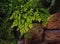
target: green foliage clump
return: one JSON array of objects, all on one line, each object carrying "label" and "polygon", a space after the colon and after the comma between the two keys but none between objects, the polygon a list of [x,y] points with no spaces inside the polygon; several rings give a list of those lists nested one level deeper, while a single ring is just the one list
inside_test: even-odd
[{"label": "green foliage clump", "polygon": [[[12,27],[17,26],[19,28],[16,30],[20,30],[21,34],[22,35],[28,31],[30,27],[31,29],[33,26],[33,21],[35,21],[42,22],[40,21],[44,22],[42,23],[46,25],[47,21],[47,19],[49,16],[50,15],[48,9],[46,9],[42,8],[42,4],[41,0],[27,0],[29,1],[25,0],[25,2],[22,0],[20,1],[16,1],[15,2],[15,3],[12,3],[14,4],[12,5],[11,3],[12,8],[13,6],[14,5],[16,2],[18,4],[15,5],[16,9],[12,14],[10,18],[12,20],[13,19],[14,20],[12,25],[11,28],[14,28]],[[14,2],[15,1],[13,1],[11,2]],[[20,3],[22,4],[19,4]]]},{"label": "green foliage clump", "polygon": [[[47,18],[50,16],[49,9],[42,8],[42,0],[1,0],[0,3],[0,38],[3,38],[5,40],[6,39],[7,40],[15,39],[14,36],[13,31],[13,27],[16,27],[14,26],[18,27],[17,30],[17,31],[20,30],[21,36],[25,33],[29,31],[30,30],[28,29],[33,27],[33,22],[36,21],[41,22],[41,20],[43,24],[46,25],[47,23]],[[14,41],[15,40],[13,40],[13,41]],[[0,42],[1,42],[1,41],[0,40]],[[3,43],[2,42],[2,44],[3,44]],[[11,44],[12,44],[12,43],[11,42]],[[14,42],[14,44],[15,44],[15,43]]]}]

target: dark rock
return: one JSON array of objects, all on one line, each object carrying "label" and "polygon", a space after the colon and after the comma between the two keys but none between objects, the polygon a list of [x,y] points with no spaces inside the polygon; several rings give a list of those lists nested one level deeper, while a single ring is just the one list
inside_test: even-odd
[{"label": "dark rock", "polygon": [[30,38],[25,38],[25,44],[39,44],[41,42],[42,38],[42,37],[43,30],[40,23],[34,23],[33,26],[32,30],[31,28],[29,32],[32,34],[32,38],[28,39]]},{"label": "dark rock", "polygon": [[23,38],[22,40],[20,40],[16,43],[19,44],[25,44]]}]

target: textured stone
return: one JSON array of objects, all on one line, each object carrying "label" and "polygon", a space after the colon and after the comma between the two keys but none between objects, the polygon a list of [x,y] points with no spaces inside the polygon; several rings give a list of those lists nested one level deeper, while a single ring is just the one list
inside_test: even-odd
[{"label": "textured stone", "polygon": [[51,42],[56,41],[60,41],[60,30],[48,30],[46,31],[45,32],[45,40]]},{"label": "textured stone", "polygon": [[54,13],[56,14],[52,14],[48,19],[48,23],[46,27],[48,29],[60,29],[60,13]]},{"label": "textured stone", "polygon": [[40,23],[36,23],[32,24],[34,25],[32,29],[31,28],[29,32],[32,34],[32,38],[28,39],[30,38],[25,38],[25,44],[39,44],[41,42],[43,30]]}]

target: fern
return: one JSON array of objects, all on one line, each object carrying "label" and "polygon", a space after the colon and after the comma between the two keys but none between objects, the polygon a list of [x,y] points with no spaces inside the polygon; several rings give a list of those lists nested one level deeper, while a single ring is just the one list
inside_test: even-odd
[{"label": "fern", "polygon": [[[32,28],[33,27],[33,21],[38,21],[39,22],[43,21],[43,24],[45,24],[45,25],[47,24],[47,19],[49,17],[50,14],[49,14],[49,10],[48,9],[45,9],[41,7],[40,8],[35,8],[38,5],[38,0],[36,0],[34,1],[34,0],[31,0],[24,3],[22,1],[23,5],[21,4],[21,5],[17,5],[17,8],[19,6],[20,7],[20,9],[19,8],[13,12],[13,14],[11,15],[10,20],[14,19],[13,23],[12,25],[11,28],[13,28],[14,26],[17,26],[18,27],[21,33],[21,36],[29,30],[29,28]],[[18,2],[16,2],[17,4]],[[35,4],[35,3],[37,3]],[[36,5],[34,6],[34,5]],[[34,8],[35,8],[35,9]],[[42,11],[42,12],[41,11]]]},{"label": "fern", "polygon": [[[13,31],[13,27],[17,26],[17,31],[20,31],[21,35],[21,36],[30,30],[30,28],[33,28],[33,21],[36,21],[41,22],[41,20],[43,24],[46,25],[47,23],[47,18],[50,16],[49,9],[42,8],[42,0],[3,0],[5,1],[0,1],[0,38],[7,39],[9,41],[10,39],[10,43],[13,44],[14,43],[15,44],[15,42],[13,39],[14,42],[11,42],[13,38],[14,40],[15,38],[12,31]],[[2,43],[1,43],[1,42],[3,41],[0,41],[0,44],[4,44]]]}]

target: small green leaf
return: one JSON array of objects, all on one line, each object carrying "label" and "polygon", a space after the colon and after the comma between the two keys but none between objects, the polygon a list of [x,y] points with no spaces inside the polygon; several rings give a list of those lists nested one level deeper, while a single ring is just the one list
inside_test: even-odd
[{"label": "small green leaf", "polygon": [[29,28],[32,28],[33,26],[33,24],[29,24]]}]

